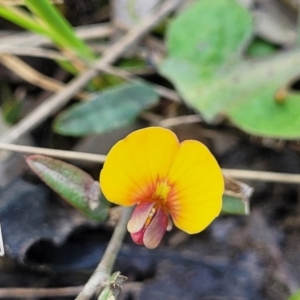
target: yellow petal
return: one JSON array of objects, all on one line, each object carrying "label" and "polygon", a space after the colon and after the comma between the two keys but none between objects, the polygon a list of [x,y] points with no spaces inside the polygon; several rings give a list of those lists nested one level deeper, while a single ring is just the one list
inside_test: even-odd
[{"label": "yellow petal", "polygon": [[100,174],[100,183],[102,191],[108,200],[114,203],[127,206],[144,201],[145,199],[149,200],[154,190],[157,179],[165,178],[172,163],[173,159],[179,148],[179,143],[177,137],[172,131],[158,127],[151,127],[139,130],[130,134],[124,139],[115,144],[109,152],[103,168]]},{"label": "yellow petal", "polygon": [[182,230],[190,234],[197,233],[206,228],[220,212],[222,204],[222,196],[224,188],[224,182],[220,167],[215,159],[206,146],[199,142],[191,140],[187,140],[180,144],[179,151],[175,157],[169,173],[168,178],[173,187],[172,194],[168,200],[167,205],[175,225]]}]

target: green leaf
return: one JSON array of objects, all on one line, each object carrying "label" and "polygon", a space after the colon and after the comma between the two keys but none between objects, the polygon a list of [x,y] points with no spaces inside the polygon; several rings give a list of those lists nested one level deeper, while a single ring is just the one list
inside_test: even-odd
[{"label": "green leaf", "polygon": [[297,292],[292,295],[292,296],[287,299],[289,300],[300,300],[300,290],[297,291]]},{"label": "green leaf", "polygon": [[265,57],[271,54],[275,53],[276,49],[273,45],[263,40],[259,39],[255,39],[250,45],[247,51],[247,55],[251,57]]},{"label": "green leaf", "polygon": [[202,0],[196,2],[193,6],[177,17],[170,25],[167,35],[167,46],[170,58],[176,58],[177,61],[189,62],[193,64],[197,70],[198,76],[205,77],[210,76],[224,63],[234,63],[241,57],[241,52],[250,39],[252,30],[251,21],[251,17],[248,12],[241,7],[235,0]]},{"label": "green leaf", "polygon": [[[296,52],[290,52],[274,56],[263,62],[249,63],[245,62],[231,70],[226,74],[218,74],[215,78],[205,81],[199,81],[194,78],[183,84],[179,77],[182,71],[177,71],[174,75],[174,67],[172,76],[188,102],[201,112],[203,117],[208,121],[213,121],[216,116],[220,114],[225,115],[237,126],[241,129],[251,134],[275,138],[296,139],[300,138],[300,120],[298,112],[300,111],[300,97],[298,93],[292,92],[287,92],[283,102],[279,103],[276,98],[276,94],[287,79],[291,79],[296,77],[299,71],[296,66],[300,63],[300,55]],[[185,70],[186,78],[195,73],[188,71],[195,67],[191,66],[189,70],[186,66]]]},{"label": "green leaf", "polygon": [[116,87],[109,88],[102,92],[95,95],[93,100],[88,102],[77,104],[73,106],[68,110],[62,113],[54,122],[54,130],[60,134],[76,136],[82,136],[92,134],[100,133],[121,127],[133,123],[140,113],[147,108],[156,104],[159,98],[156,92],[149,86],[145,84],[123,84]]},{"label": "green leaf", "polygon": [[[169,55],[160,67],[160,71],[172,81],[184,99],[199,112],[207,122],[213,122],[219,114],[225,116],[239,128],[251,134],[275,138],[296,139],[300,138],[300,95],[287,89],[287,83],[296,78],[299,73],[298,66],[300,62],[300,55],[295,50],[271,56],[262,61],[249,61],[242,57],[240,51],[251,34],[252,26],[249,13],[238,5],[235,0],[202,0],[176,19],[170,27],[168,47]],[[189,34],[188,38],[183,37],[184,31],[178,29],[179,24]],[[244,20],[241,26],[236,26],[238,20]],[[202,16],[206,15],[206,22],[204,25]],[[226,33],[221,30],[226,27]],[[197,13],[199,18],[193,17]],[[199,45],[206,45],[206,47],[199,47]],[[219,16],[222,10],[223,17]],[[186,45],[181,46],[184,40]]]},{"label": "green leaf", "polygon": [[59,194],[72,205],[78,209],[88,217],[93,220],[100,221],[104,220],[107,216],[108,212],[108,203],[104,200],[100,202],[100,191],[99,182],[93,180],[93,179],[89,174],[74,166],[59,160],[40,155],[31,155],[26,158],[26,160],[31,169],[52,189]]},{"label": "green leaf", "polygon": [[223,196],[222,211],[223,214],[230,214],[245,215],[249,215],[249,204],[245,202],[240,198],[224,194]]},{"label": "green leaf", "polygon": [[39,33],[39,34],[50,35],[49,30],[42,24],[41,24],[32,18],[31,14],[26,11],[25,10],[18,7],[12,6],[8,6],[0,5],[0,15],[1,17],[10,21],[18,25],[19,26],[32,31]]},{"label": "green leaf", "polygon": [[9,100],[7,100],[2,106],[3,114],[5,121],[10,124],[14,124],[18,122],[21,118],[21,114],[23,105],[23,102],[21,101],[17,101],[13,99]]}]

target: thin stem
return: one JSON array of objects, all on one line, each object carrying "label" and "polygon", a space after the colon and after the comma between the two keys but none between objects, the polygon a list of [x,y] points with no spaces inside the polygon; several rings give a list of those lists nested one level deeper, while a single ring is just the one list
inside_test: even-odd
[{"label": "thin stem", "polygon": [[246,170],[232,169],[222,169],[225,175],[231,177],[240,179],[244,179],[256,181],[260,181],[275,182],[293,184],[299,184],[300,182],[300,176],[299,174],[279,173],[275,172],[259,171]]},{"label": "thin stem", "polygon": [[[34,47],[45,45],[51,45],[53,44],[51,40],[44,36],[39,35],[29,32],[21,32],[10,35],[1,38],[1,43],[0,47],[12,46],[27,47],[27,46]],[[100,23],[102,24],[97,24],[85,26],[74,27],[75,32],[78,37],[82,39],[87,40],[106,38],[110,36],[112,32],[112,27],[107,23]]]},{"label": "thin stem", "polygon": [[99,264],[81,292],[78,295],[75,300],[86,300],[91,299],[94,295],[98,295],[108,282],[117,256],[120,249],[122,245],[122,242],[126,234],[127,228],[127,223],[130,217],[133,208],[123,208],[122,214],[118,224],[115,228],[114,232],[103,256]]},{"label": "thin stem", "polygon": [[[67,159],[73,160],[88,161],[98,163],[102,163],[106,160],[106,155],[96,154],[81,152],[77,152],[64,150],[60,150],[44,148],[11,144],[1,143],[0,141],[0,149],[5,150],[24,153],[33,154],[38,154]],[[290,184],[300,184],[300,174],[280,173],[275,172],[259,171],[251,170],[229,169],[222,169],[224,175],[238,179],[257,181],[274,182]]]},{"label": "thin stem", "polygon": [[40,298],[50,298],[59,297],[59,298],[71,296],[75,296],[82,290],[83,286],[71,286],[71,287],[49,288],[0,288],[0,299],[14,299],[19,298],[23,299]]},{"label": "thin stem", "polygon": [[0,256],[3,256],[5,254],[4,247],[3,239],[2,235],[1,224],[0,225]]},{"label": "thin stem", "polygon": [[[14,6],[25,5],[24,0],[2,0],[0,1],[1,5],[8,6]],[[49,3],[58,4],[62,4],[63,2],[63,0],[48,0],[51,2]]]},{"label": "thin stem", "polygon": [[50,50],[36,47],[28,47],[10,46],[2,45],[2,47],[0,47],[0,54],[12,54],[20,56],[28,56],[39,57],[54,60],[66,60],[68,59],[59,52],[54,50]]},{"label": "thin stem", "polygon": [[175,102],[181,103],[179,102],[181,102],[180,98],[176,92],[163,86],[152,83],[150,83],[143,79],[138,77],[131,73],[126,71],[119,68],[114,67],[110,65],[106,65],[104,66],[100,66],[99,70],[122,78],[128,81],[140,83],[146,83],[151,85],[156,91],[159,95]]},{"label": "thin stem", "polygon": [[183,116],[179,116],[171,118],[165,119],[159,122],[159,126],[168,128],[173,127],[178,125],[187,124],[198,123],[202,121],[202,117],[201,119],[200,115],[185,115]]},{"label": "thin stem", "polygon": [[[61,82],[49,77],[42,74],[33,68],[22,60],[15,56],[8,54],[0,54],[0,62],[4,65],[9,69],[25,80],[46,90],[52,91],[56,92],[64,89],[65,85]],[[77,98],[86,100],[91,97],[88,93],[81,92],[77,94]]]},{"label": "thin stem", "polygon": [[28,146],[2,143],[0,141],[0,149],[5,150],[23,153],[30,154],[39,154],[49,156],[66,159],[72,160],[87,161],[93,162],[102,163],[105,161],[106,155],[95,154],[82,152],[71,151],[46,148]]}]

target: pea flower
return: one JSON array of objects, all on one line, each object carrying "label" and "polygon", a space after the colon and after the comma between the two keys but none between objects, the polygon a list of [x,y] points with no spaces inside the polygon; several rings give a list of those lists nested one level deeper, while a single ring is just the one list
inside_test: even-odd
[{"label": "pea flower", "polygon": [[135,131],[115,144],[108,154],[100,175],[100,183],[103,193],[110,202],[124,206],[136,206],[128,223],[127,227],[134,242],[145,246],[150,249],[157,247],[165,233],[171,223],[171,219],[178,228],[190,234],[198,233],[204,229],[219,215],[221,208],[224,183],[220,167],[206,146],[196,140],[187,140],[180,143],[174,133],[170,130],[158,127],[150,127]]}]

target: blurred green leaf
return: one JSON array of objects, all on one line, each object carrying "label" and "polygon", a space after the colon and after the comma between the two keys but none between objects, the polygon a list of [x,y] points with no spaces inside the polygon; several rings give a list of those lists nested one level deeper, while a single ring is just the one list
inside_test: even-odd
[{"label": "blurred green leaf", "polygon": [[147,66],[147,64],[144,59],[135,57],[131,57],[133,58],[127,58],[122,60],[118,63],[118,67],[128,70],[140,69],[148,67]]},{"label": "blurred green leaf", "polygon": [[263,40],[259,39],[255,39],[250,45],[247,51],[247,55],[251,57],[262,58],[260,57],[265,57],[271,54],[274,54],[276,50],[275,46]]},{"label": "blurred green leaf", "polygon": [[[199,0],[187,10],[178,16],[171,24],[167,33],[167,46],[169,54],[166,62],[170,61],[171,65],[173,59],[182,63],[191,63],[194,67],[197,74],[198,80],[202,77],[204,79],[214,76],[216,71],[224,64],[230,64],[234,63],[241,58],[242,53],[251,36],[252,27],[250,14],[233,0]],[[181,72],[180,68],[176,73]]]},{"label": "blurred green leaf", "polygon": [[60,134],[76,136],[81,136],[99,133],[122,127],[132,123],[142,111],[154,105],[158,102],[159,98],[153,88],[145,84],[123,84],[116,87],[112,87],[100,93],[95,94],[92,101],[76,104],[58,116],[54,123],[54,130]]},{"label": "blurred green leaf", "polygon": [[289,300],[300,300],[300,290],[297,291],[297,292],[292,295],[292,296],[287,299]]},{"label": "blurred green leaf", "polygon": [[299,94],[287,90],[286,86],[289,81],[296,78],[299,73],[300,55],[295,50],[271,56],[263,61],[247,61],[243,59],[241,51],[251,36],[252,27],[250,13],[243,9],[235,0],[203,0],[197,2],[188,10],[183,13],[171,24],[168,34],[168,49],[169,55],[160,67],[160,71],[174,83],[180,93],[187,102],[200,112],[207,122],[212,122],[219,115],[227,116],[235,125],[248,133],[275,138],[296,139],[300,138],[300,98]]},{"label": "blurred green leaf", "polygon": [[243,201],[242,199],[237,197],[231,196],[225,194],[223,195],[222,212],[224,214],[231,214],[244,215],[248,215],[249,213],[249,211],[248,204]]},{"label": "blurred green leaf", "polygon": [[0,99],[2,99],[3,103],[1,103],[1,112],[3,116],[3,119],[9,124],[14,124],[18,122],[21,118],[21,114],[24,103],[23,98],[22,96],[17,98],[16,98],[11,89],[11,87],[8,83],[2,82],[0,84]]},{"label": "blurred green leaf", "polygon": [[89,218],[93,220],[100,221],[104,220],[107,216],[108,212],[108,203],[104,200],[100,202],[100,191],[99,182],[94,180],[89,174],[74,166],[59,160],[40,155],[31,155],[26,158],[26,160],[31,169],[51,188],[71,204],[82,212]]},{"label": "blurred green leaf", "polygon": [[21,118],[21,113],[23,105],[23,102],[16,100],[15,100],[11,99],[13,100],[8,100],[2,105],[3,115],[6,122],[10,124],[14,124],[18,122]]}]

